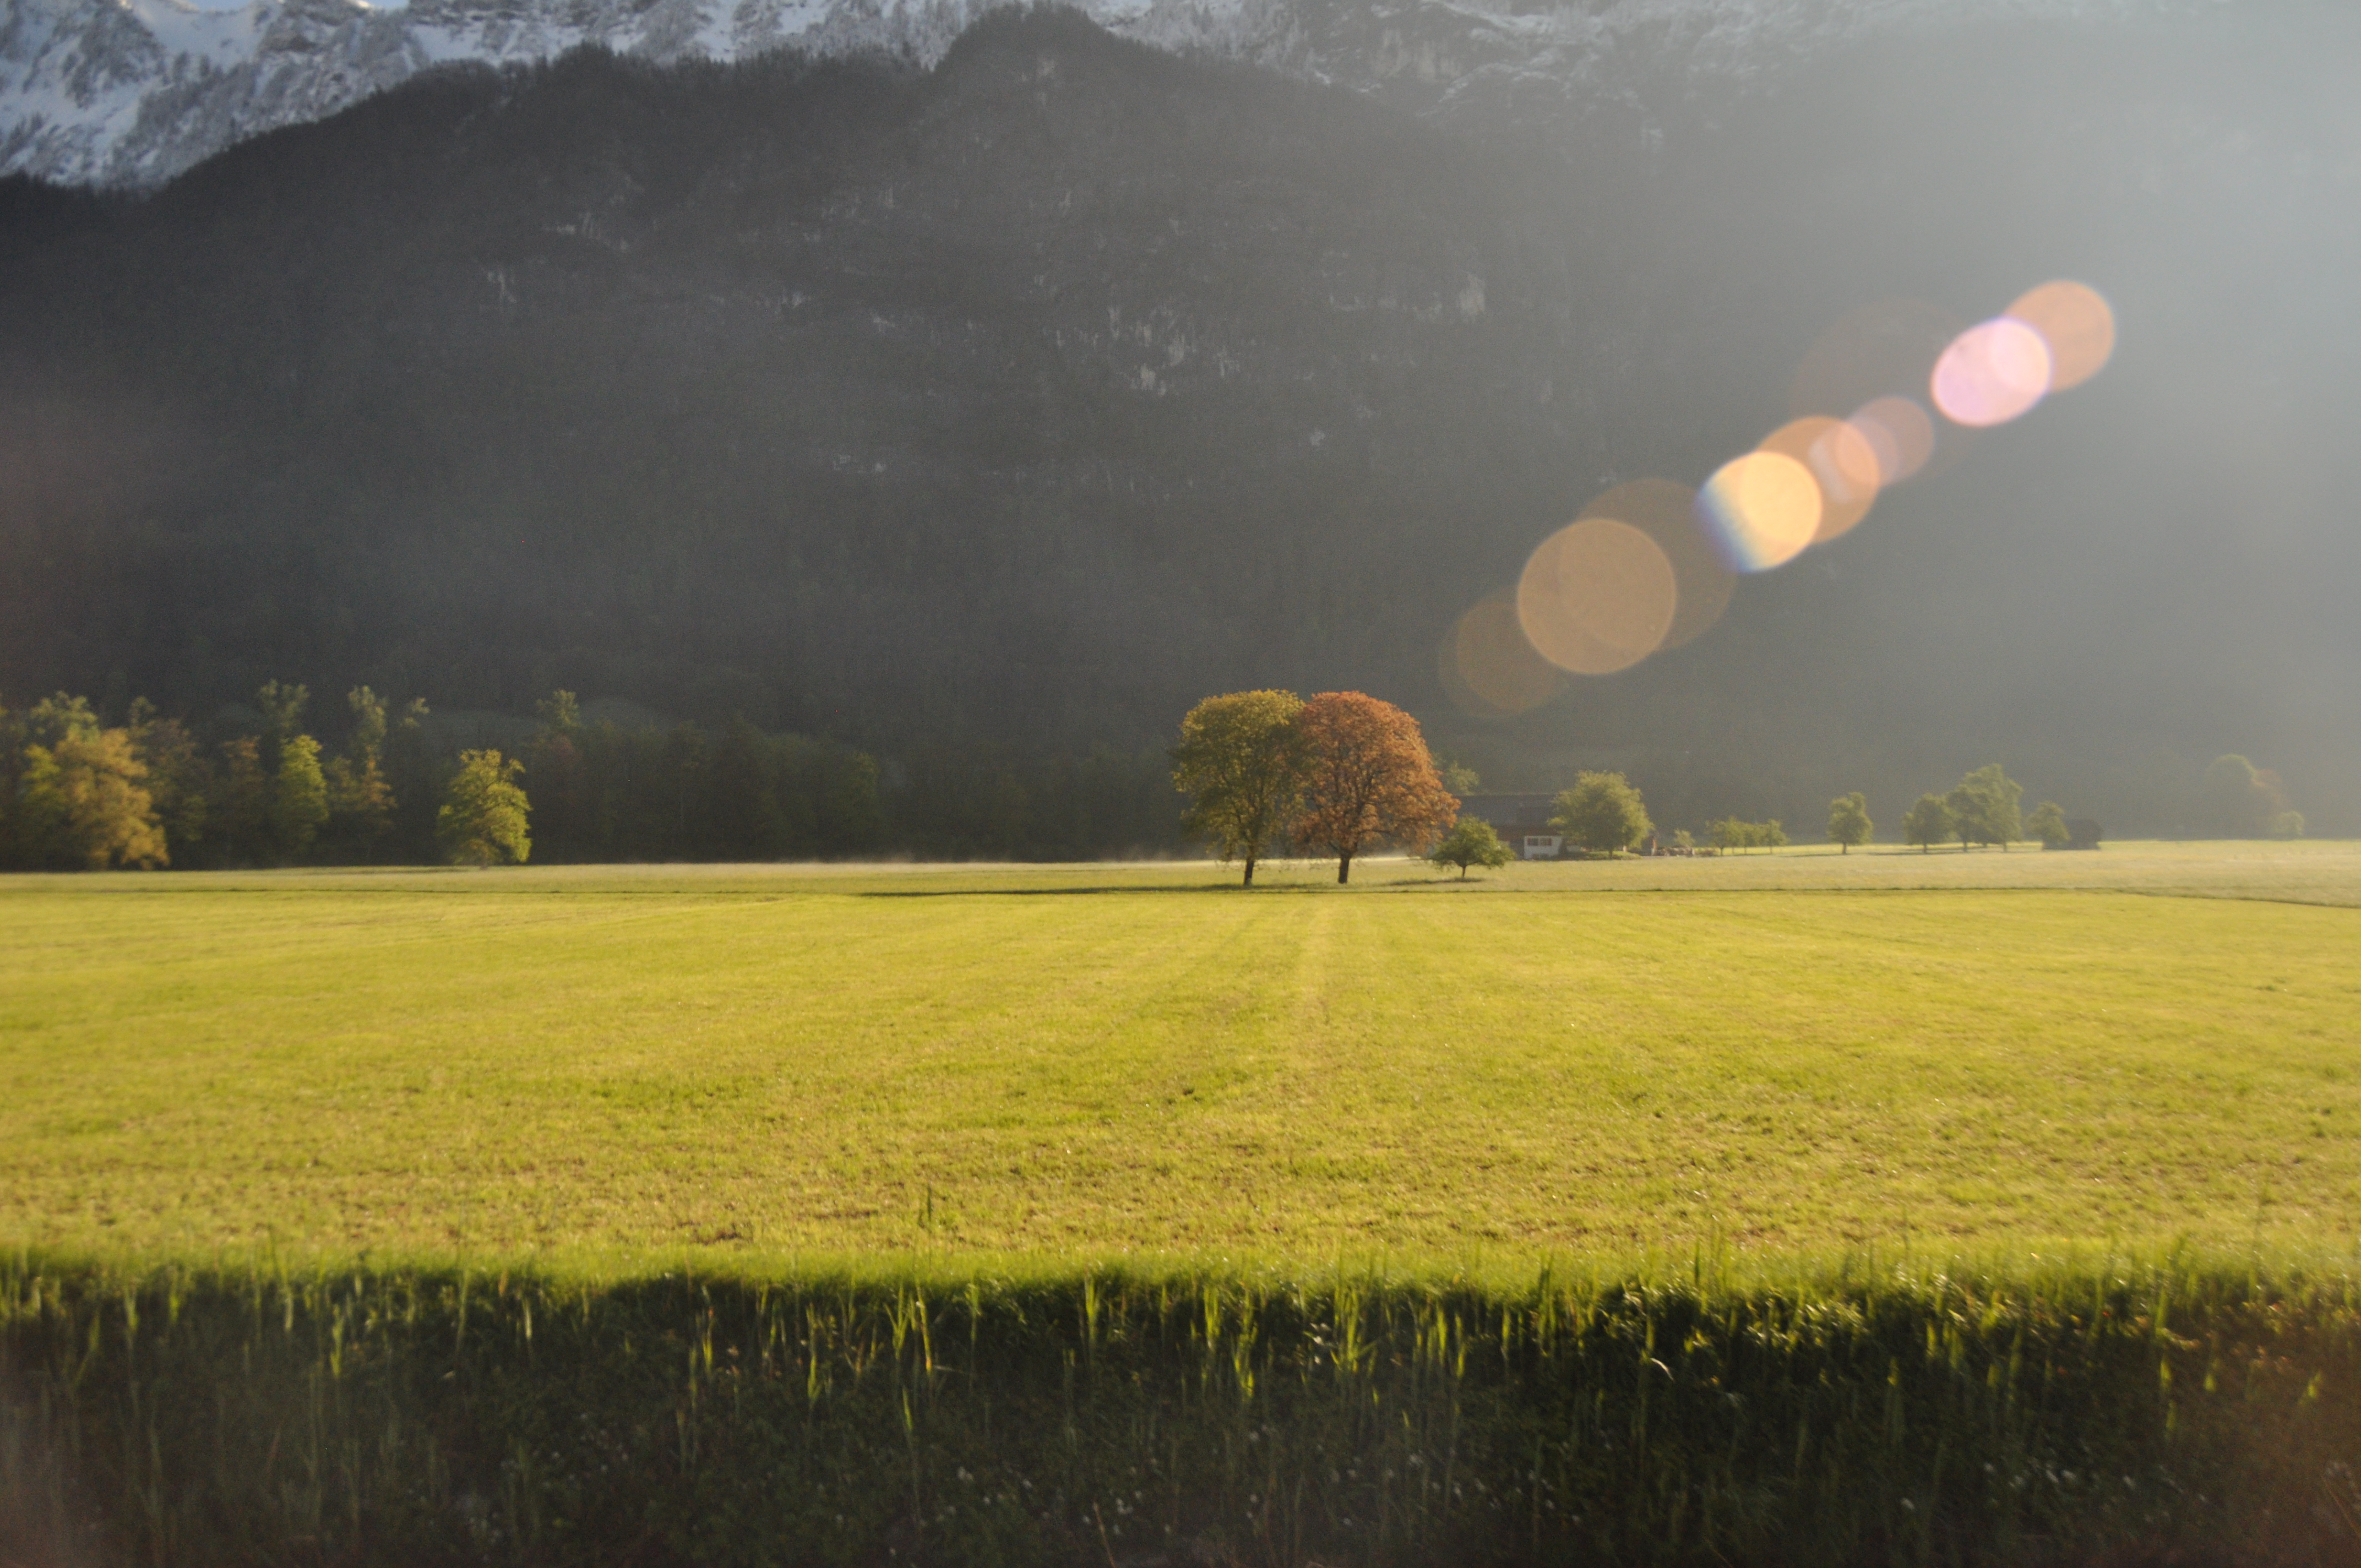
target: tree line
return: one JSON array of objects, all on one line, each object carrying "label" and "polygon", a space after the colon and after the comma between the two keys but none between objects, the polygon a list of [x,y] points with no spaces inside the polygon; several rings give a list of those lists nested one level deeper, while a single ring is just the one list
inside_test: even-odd
[{"label": "tree line", "polygon": [[[740,718],[722,727],[588,722],[572,692],[555,691],[501,749],[459,745],[420,698],[395,707],[365,685],[346,694],[342,743],[331,748],[307,727],[308,688],[266,682],[246,715],[203,730],[137,698],[111,723],[84,697],[60,693],[17,711],[0,706],[0,869],[233,868],[313,864],[824,859],[899,854],[935,859],[1076,859],[1175,852],[1194,837],[1247,867],[1278,851],[1334,855],[1345,883],[1355,859],[1383,844],[1426,851],[1438,866],[1499,866],[1514,857],[1488,823],[1457,819],[1458,796],[1477,787],[1466,769],[1437,767],[1414,718],[1365,693],[1239,692],[1198,703],[1171,751],[1029,757],[988,743],[943,744],[884,760],[840,741],[764,731]],[[1919,848],[2068,844],[2075,831],[2054,801],[2021,812],[2022,787],[1991,763],[1904,814],[1903,841]],[[1555,798],[1549,824],[1573,847],[1596,855],[1661,847],[1640,792],[1621,773],[1585,772]],[[2276,775],[2235,754],[2216,759],[2202,777],[2203,827],[2225,837],[2300,837],[2305,827]],[[1730,817],[1706,828],[1715,850],[1773,848],[1788,842],[1783,824]],[[1847,850],[1874,837],[1865,798],[1857,791],[1831,802],[1828,837]],[[1697,848],[1686,831],[1671,835],[1675,853]],[[1191,799],[1176,811],[1173,784]]]},{"label": "tree line", "polygon": [[941,745],[887,761],[838,741],[765,732],[741,718],[722,727],[587,722],[572,692],[555,692],[504,750],[459,744],[421,699],[393,707],[367,685],[347,693],[342,743],[327,745],[305,725],[312,695],[302,684],[269,682],[258,689],[250,714],[201,728],[137,699],[111,723],[84,697],[61,693],[16,711],[0,706],[0,866],[7,869],[221,868],[383,863],[823,859],[899,854],[935,858],[1069,859],[1176,851],[1185,842],[1161,756],[1154,752],[1029,757],[991,745]]},{"label": "tree line", "polygon": [[405,795],[419,806],[412,814],[440,859],[465,865],[524,861],[531,852],[527,799],[516,782],[523,764],[493,750],[461,750],[450,757],[435,756],[424,742],[425,703],[414,700],[395,715],[368,685],[348,692],[349,733],[343,749],[331,754],[302,726],[310,694],[302,685],[273,681],[256,693],[258,726],[205,746],[188,725],[136,698],[121,724],[107,725],[86,698],[61,692],[16,713],[0,707],[0,866],[53,870],[367,862],[401,838]]}]

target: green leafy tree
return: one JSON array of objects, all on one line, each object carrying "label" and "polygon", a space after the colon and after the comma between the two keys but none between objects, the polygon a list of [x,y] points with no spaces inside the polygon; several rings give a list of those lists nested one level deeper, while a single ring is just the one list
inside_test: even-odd
[{"label": "green leafy tree", "polygon": [[27,746],[17,789],[23,841],[37,863],[72,865],[101,871],[115,866],[151,867],[165,864],[169,857],[165,836],[155,817],[151,797],[143,785],[147,768],[138,761],[127,729],[99,729],[94,724],[68,729],[50,745]]},{"label": "green leafy tree", "polygon": [[530,802],[516,779],[525,771],[522,762],[504,759],[498,750],[460,751],[458,771],[449,782],[436,821],[436,836],[450,862],[484,867],[497,862],[523,863],[531,849],[528,827]]},{"label": "green leafy tree", "polygon": [[1293,691],[1258,690],[1208,697],[1197,704],[1182,720],[1179,742],[1170,752],[1174,785],[1191,799],[1182,819],[1187,831],[1212,843],[1224,861],[1245,861],[1244,886],[1251,886],[1257,862],[1285,839],[1301,812],[1309,753],[1308,738],[1295,723],[1305,705]]},{"label": "green leafy tree", "polygon": [[1464,881],[1471,865],[1495,869],[1508,865],[1514,857],[1489,823],[1476,817],[1462,817],[1429,853],[1428,860],[1438,867],[1457,866]]},{"label": "green leafy tree", "polygon": [[276,761],[272,754],[280,744],[299,731],[302,712],[308,702],[308,689],[304,685],[272,681],[265,684],[257,693],[257,706],[263,718],[262,741],[266,762],[276,772]]},{"label": "green leafy tree", "polygon": [[1964,849],[1972,842],[2006,848],[2023,835],[2019,806],[2023,787],[2006,777],[2000,764],[1993,762],[1968,773],[1944,798],[1950,816],[1952,831]]},{"label": "green leafy tree", "polygon": [[21,728],[25,743],[52,750],[71,735],[97,732],[102,727],[86,698],[60,692],[35,704],[24,716]]},{"label": "green leafy tree", "polygon": [[209,859],[234,861],[260,859],[266,852],[271,799],[271,780],[262,767],[259,738],[241,735],[218,746],[213,794],[209,796],[208,836],[217,847]]},{"label": "green leafy tree", "polygon": [[380,762],[389,730],[388,713],[385,701],[365,684],[347,692],[347,705],[352,716],[352,729],[347,747],[348,754]]},{"label": "green leafy tree", "polygon": [[1611,853],[1632,848],[1645,840],[1653,829],[1640,792],[1620,773],[1580,772],[1575,785],[1556,795],[1549,825],[1578,847],[1594,852]]},{"label": "green leafy tree", "polygon": [[1455,795],[1465,796],[1477,793],[1480,788],[1480,778],[1476,770],[1457,762],[1450,762],[1442,765],[1440,773],[1444,787]]},{"label": "green leafy tree", "polygon": [[151,703],[141,697],[131,704],[129,729],[136,755],[147,771],[146,782],[159,822],[165,833],[169,850],[184,860],[203,839],[210,806],[211,774],[195,738],[177,720],[159,718]]},{"label": "green leafy tree", "polygon": [[2059,806],[2054,802],[2046,801],[2039,804],[2025,822],[2025,830],[2033,838],[2042,842],[2046,848],[2055,850],[2062,847],[2070,841],[2072,835]]},{"label": "green leafy tree", "polygon": [[553,735],[571,737],[582,728],[579,704],[576,693],[560,687],[553,691],[550,696],[536,704],[536,710],[543,730]]},{"label": "green leafy tree", "polygon": [[306,733],[283,735],[279,743],[276,767],[270,782],[268,823],[272,848],[282,861],[298,861],[308,851],[330,817],[329,793],[321,762],[319,741]]},{"label": "green leafy tree", "polygon": [[1921,847],[1922,853],[1930,851],[1933,844],[1949,840],[1955,829],[1950,810],[1944,798],[1929,793],[1922,795],[1905,815],[1902,825],[1905,842]]},{"label": "green leafy tree", "polygon": [[388,729],[386,706],[368,686],[355,687],[346,696],[355,721],[346,751],[327,763],[324,773],[328,809],[327,830],[345,850],[366,856],[391,828],[397,799],[381,766]]},{"label": "green leafy tree", "polygon": [[1842,852],[1849,853],[1850,849],[1869,842],[1873,833],[1873,825],[1867,811],[1864,794],[1857,791],[1836,798],[1831,804],[1828,823],[1828,834],[1831,840],[1839,843]]},{"label": "green leafy tree", "polygon": [[1732,817],[1709,824],[1709,831],[1717,849],[1726,851],[1751,849],[1770,849],[1784,845],[1789,841],[1782,823],[1775,819],[1759,823],[1747,821]]}]

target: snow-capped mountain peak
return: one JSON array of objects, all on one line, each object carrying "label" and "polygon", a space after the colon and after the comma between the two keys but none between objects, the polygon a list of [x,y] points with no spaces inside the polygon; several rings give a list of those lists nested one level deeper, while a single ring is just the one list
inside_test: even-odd
[{"label": "snow-capped mountain peak", "polygon": [[[324,117],[436,64],[470,60],[497,66],[543,60],[588,44],[659,61],[745,59],[788,47],[821,56],[874,50],[929,65],[983,13],[1023,0],[412,0],[405,6],[373,7],[360,0],[256,0],[236,10],[201,10],[180,0],[0,0],[0,170],[65,182],[137,187],[156,184],[239,140],[269,128]],[[1110,30],[1162,47],[1245,59],[1323,81],[1380,92],[1420,112],[1445,115],[1512,97],[1610,99],[1664,71],[1740,81],[1839,40],[1881,27],[1984,18],[2105,15],[2171,5],[2175,0],[1609,0],[1525,12],[1508,0],[1081,0],[1080,8]]]}]

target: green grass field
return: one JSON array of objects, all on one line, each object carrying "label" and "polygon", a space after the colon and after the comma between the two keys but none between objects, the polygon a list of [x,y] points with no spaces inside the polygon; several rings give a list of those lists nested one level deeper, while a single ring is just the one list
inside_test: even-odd
[{"label": "green grass field", "polygon": [[0,904],[0,1241],[129,1259],[253,1255],[640,1259],[692,1250],[751,1266],[822,1257],[1198,1257],[1302,1269],[1348,1261],[1520,1270],[1544,1255],[1626,1259],[1719,1245],[1771,1257],[1863,1248],[1976,1255],[2197,1249],[2347,1257],[2361,1219],[2361,847],[2114,844],[2097,855],[1797,852],[1697,861],[1522,866],[1460,885],[1414,863],[1371,863],[1343,891],[1321,866],[1280,870],[1247,895],[1218,867],[651,868],[8,879]]},{"label": "green grass field", "polygon": [[2360,848],[2312,845],[2114,845],[2099,855],[1794,852],[1719,860],[1526,866],[1463,884],[1411,863],[1278,869],[1250,895],[1213,866],[664,868],[17,878],[0,890],[0,1563],[998,1563],[1067,1567],[1794,1563],[2343,1562],[2361,1534]]}]

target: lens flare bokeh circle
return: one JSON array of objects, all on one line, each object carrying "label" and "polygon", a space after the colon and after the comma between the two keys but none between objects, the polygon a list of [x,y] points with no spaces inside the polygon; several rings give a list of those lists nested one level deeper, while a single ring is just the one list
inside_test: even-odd
[{"label": "lens flare bokeh circle", "polygon": [[1532,648],[1556,667],[1579,674],[1605,674],[1631,667],[1658,649],[1675,618],[1678,592],[1674,566],[1664,550],[1642,530],[1614,520],[1590,517],[1565,526],[1542,543],[1528,561],[1517,591],[1518,620]]},{"label": "lens flare bokeh circle", "polygon": [[1697,505],[1697,519],[1709,530],[1725,561],[1738,572],[1763,572],[1787,563],[1813,542],[1821,522],[1822,504],[1819,485],[1805,464],[1782,453],[1756,450],[1723,465],[1700,490]]},{"label": "lens flare bokeh circle", "polygon": [[2103,367],[2111,356],[2115,343],[2115,323],[2110,304],[2093,289],[2076,281],[2062,280],[2045,283],[2021,296],[2004,313],[2004,317],[2027,324],[2044,340],[2052,358],[2051,391],[2064,390],[2083,383]]},{"label": "lens flare bokeh circle", "polygon": [[2048,345],[2040,333],[2023,322],[2004,315],[1974,326],[1957,336],[1938,361],[1929,378],[1935,406],[1952,422],[1972,428],[1986,428],[2012,421],[2031,410],[2049,390],[2053,366]]},{"label": "lens flare bokeh circle", "polygon": [[[1824,331],[1803,359],[1790,386],[1789,412],[1794,418],[1819,415],[1849,420],[1866,406],[1882,405],[1890,398],[1916,401],[1926,399],[1934,367],[1947,348],[1971,323],[1951,312],[1918,299],[1891,299],[1856,309]],[[1977,438],[1972,428],[1957,424],[1938,425],[1929,420],[1924,450],[1901,470],[1886,469],[1884,486],[1945,471],[1962,458]],[[1908,429],[1894,428],[1899,455],[1918,447]]]},{"label": "lens flare bokeh circle", "polygon": [[1621,484],[1601,494],[1583,509],[1576,520],[1600,518],[1622,522],[1647,534],[1665,554],[1674,570],[1677,600],[1675,617],[1659,647],[1660,652],[1687,644],[1716,625],[1726,612],[1733,594],[1736,578],[1697,519],[1693,488],[1652,477]]},{"label": "lens flare bokeh circle", "polygon": [[1460,617],[1444,641],[1439,656],[1444,689],[1458,707],[1478,717],[1505,718],[1539,707],[1564,688],[1565,674],[1535,652],[1520,624],[1515,593],[1502,589],[1477,602]]},{"label": "lens flare bokeh circle", "polygon": [[1763,441],[1758,449],[1794,457],[1810,471],[1821,492],[1820,519],[1812,543],[1827,543],[1850,531],[1868,514],[1883,482],[1884,463],[1870,434],[1848,422],[1822,416],[1811,416],[1791,422]]},{"label": "lens flare bokeh circle", "polygon": [[1847,422],[1862,434],[1880,466],[1882,485],[1890,486],[1907,480],[1921,472],[1936,450],[1938,433],[1931,415],[1914,400],[1897,395],[1873,400],[1856,410]]}]

